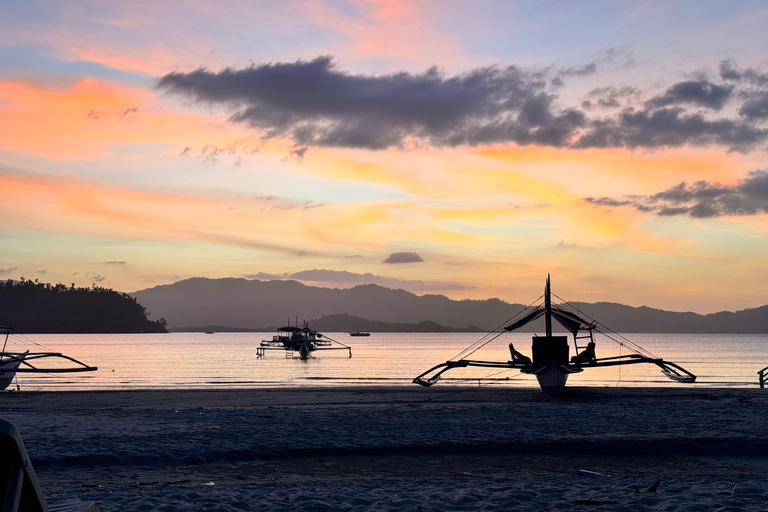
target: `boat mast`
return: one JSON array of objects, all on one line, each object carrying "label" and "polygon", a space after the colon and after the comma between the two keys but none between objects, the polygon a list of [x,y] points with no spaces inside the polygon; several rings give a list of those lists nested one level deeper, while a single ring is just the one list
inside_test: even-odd
[{"label": "boat mast", "polygon": [[8,327],[4,328],[6,336],[5,335],[4,345],[2,351],[3,352],[7,351],[6,350],[7,343],[10,332],[11,326],[10,328],[10,324]]},{"label": "boat mast", "polygon": [[545,312],[546,332],[546,336],[551,338],[552,334],[552,327],[551,308],[550,285],[550,277],[548,273],[545,290]]}]

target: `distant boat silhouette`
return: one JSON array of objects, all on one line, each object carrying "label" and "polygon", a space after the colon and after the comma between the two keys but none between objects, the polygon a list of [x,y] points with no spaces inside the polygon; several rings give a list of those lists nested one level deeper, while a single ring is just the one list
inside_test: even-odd
[{"label": "distant boat silhouette", "polygon": [[359,332],[350,332],[349,335],[355,337],[366,337],[370,336],[370,333],[365,332],[361,332],[357,331]]},{"label": "distant boat silhouette", "polygon": [[[297,352],[300,359],[308,359],[312,352],[320,350],[347,350],[350,358],[352,357],[351,348],[316,331],[308,327],[306,321],[303,328],[296,326],[288,326],[277,328],[277,334],[270,339],[261,341],[260,345],[257,349],[257,357],[264,357],[267,350],[285,350],[285,357],[294,357]],[[334,343],[339,346],[333,346]]]},{"label": "distant boat silhouette", "polygon": [[[522,373],[535,375],[543,392],[552,395],[559,395],[564,389],[568,376],[573,373],[579,373],[588,368],[644,363],[651,363],[660,367],[664,375],[673,380],[686,383],[693,383],[697,377],[676,364],[654,356],[626,338],[606,328],[598,329],[598,321],[586,320],[574,313],[552,304],[551,299],[550,279],[548,275],[546,283],[543,303],[529,312],[530,305],[510,320],[526,313],[522,318],[503,328],[488,334],[460,353],[456,358],[435,366],[415,378],[412,382],[425,386],[430,386],[437,382],[443,373],[451,369],[472,366],[478,367],[519,369]],[[470,360],[465,358],[505,333],[516,330],[541,317],[545,317],[546,336],[533,336],[532,359],[519,352],[509,343],[511,359],[505,362]],[[626,345],[640,353],[602,358],[596,358],[594,335],[595,329],[622,346]],[[576,354],[569,359],[568,336],[552,336],[552,318],[572,333]]]}]

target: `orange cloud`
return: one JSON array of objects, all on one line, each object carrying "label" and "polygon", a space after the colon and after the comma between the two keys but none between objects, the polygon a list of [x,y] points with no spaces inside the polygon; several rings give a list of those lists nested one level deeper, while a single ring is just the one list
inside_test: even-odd
[{"label": "orange cloud", "polygon": [[[8,197],[0,205],[0,222],[3,226],[59,233],[144,239],[189,240],[244,247],[260,248],[297,254],[344,254],[351,248],[381,248],[394,239],[426,240],[430,238],[430,220],[414,210],[418,205],[404,203],[321,206],[271,197],[253,197],[216,194],[188,194],[145,191],[78,182],[59,178],[0,172],[0,187]],[[437,239],[449,236],[438,231]]]},{"label": "orange cloud", "polygon": [[210,115],[184,114],[167,111],[160,106],[155,95],[146,89],[129,87],[101,80],[83,79],[58,89],[48,88],[31,82],[9,81],[0,82],[0,148],[12,152],[33,154],[55,159],[83,159],[110,154],[110,145],[128,143],[164,143],[183,147],[213,144],[225,147],[239,138],[250,134],[246,130],[235,127],[223,131],[219,126],[224,120],[223,115],[212,119]]},{"label": "orange cloud", "polygon": [[652,194],[683,181],[691,182],[700,180],[719,181],[733,184],[755,165],[746,156],[734,153],[724,153],[720,150],[698,148],[694,151],[687,148],[651,151],[616,149],[564,150],[553,148],[531,146],[523,147],[505,146],[478,148],[473,154],[507,163],[517,170],[530,169],[544,169],[543,173],[591,196],[621,194],[629,190],[637,194]]}]

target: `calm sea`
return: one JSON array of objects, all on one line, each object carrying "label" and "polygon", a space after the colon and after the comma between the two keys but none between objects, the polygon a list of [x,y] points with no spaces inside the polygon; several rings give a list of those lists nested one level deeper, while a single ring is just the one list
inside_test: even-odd
[{"label": "calm sea", "polygon": [[[345,351],[316,352],[309,360],[287,359],[282,351],[269,352],[265,358],[256,358],[256,348],[262,339],[271,338],[273,333],[172,333],[168,334],[72,335],[13,335],[7,350],[28,349],[38,351],[46,349],[67,354],[100,369],[96,372],[69,374],[18,374],[18,383],[23,390],[82,390],[184,388],[234,388],[381,385],[409,385],[416,375],[451,358],[483,336],[476,333],[372,333],[370,337],[351,337],[346,333],[325,333],[329,337],[352,347],[353,358],[349,359]],[[678,334],[625,334],[628,338],[656,356],[675,362],[698,376],[697,387],[752,387],[757,385],[757,372],[768,365],[768,335]],[[589,370],[570,376],[568,385],[611,386],[690,386],[669,381],[655,365],[642,364]],[[517,370],[496,370],[484,368],[453,369],[445,375],[440,384],[447,386],[459,384],[537,387],[535,377],[520,374]],[[511,333],[504,335],[472,355],[471,359],[504,361],[509,358],[507,343],[512,342],[519,351],[530,355],[531,333]],[[626,354],[628,349],[597,335],[598,357]]]}]

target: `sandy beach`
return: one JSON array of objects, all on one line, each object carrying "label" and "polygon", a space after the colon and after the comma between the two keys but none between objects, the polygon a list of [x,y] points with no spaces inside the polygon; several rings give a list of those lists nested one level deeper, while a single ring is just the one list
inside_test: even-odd
[{"label": "sandy beach", "polygon": [[[71,497],[97,501],[102,511],[371,510],[552,510],[597,506],[602,510],[768,510],[768,393],[760,389],[636,388],[568,388],[565,396],[551,399],[532,389],[507,389],[492,385],[472,388],[434,387],[295,388],[291,389],[55,392],[6,392],[0,402],[0,417],[17,424],[49,500]],[[661,480],[656,493],[645,492],[656,480]],[[582,476],[580,469],[606,476]]]}]

